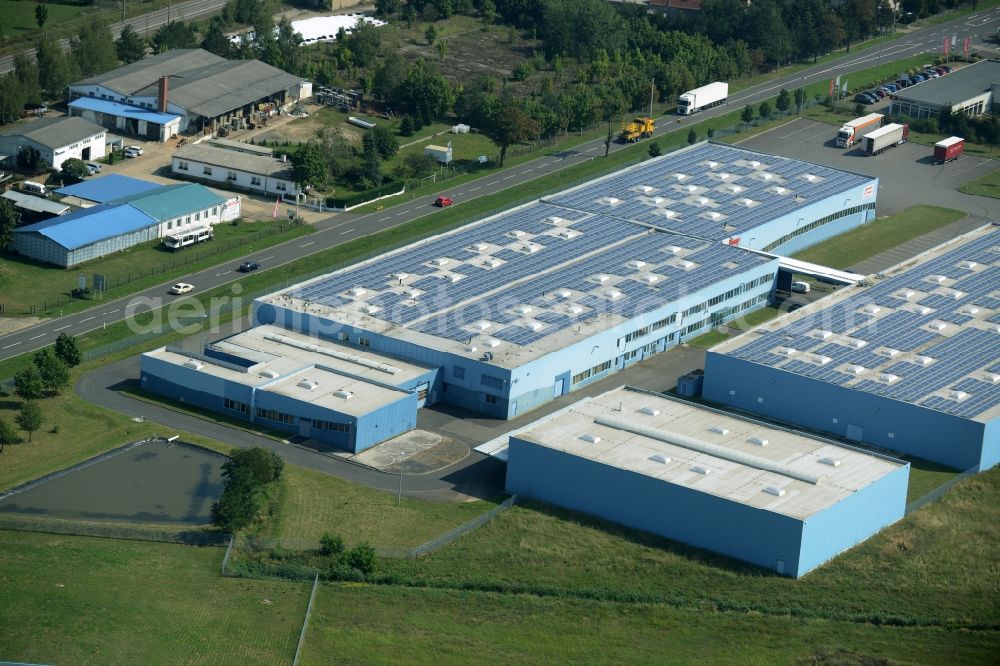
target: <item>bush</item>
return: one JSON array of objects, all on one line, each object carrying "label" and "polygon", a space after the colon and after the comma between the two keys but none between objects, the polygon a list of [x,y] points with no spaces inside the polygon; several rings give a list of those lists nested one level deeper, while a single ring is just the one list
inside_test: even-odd
[{"label": "bush", "polygon": [[374,548],[368,542],[364,542],[354,547],[348,554],[347,562],[350,567],[366,575],[374,572],[376,555]]},{"label": "bush", "polygon": [[386,176],[382,185],[358,194],[346,197],[328,197],[326,204],[328,207],[341,209],[358,205],[371,201],[383,195],[397,193],[402,190],[405,184],[401,179],[391,176]]},{"label": "bush", "polygon": [[339,534],[335,535],[330,533],[325,533],[320,540],[320,550],[323,555],[338,557],[344,553],[346,547],[342,538]]}]

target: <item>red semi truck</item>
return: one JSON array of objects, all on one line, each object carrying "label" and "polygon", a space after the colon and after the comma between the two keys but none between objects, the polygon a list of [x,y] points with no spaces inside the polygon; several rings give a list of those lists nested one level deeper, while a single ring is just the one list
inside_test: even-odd
[{"label": "red semi truck", "polygon": [[964,138],[953,136],[938,142],[934,146],[934,157],[937,162],[942,164],[950,161],[957,160],[962,154],[964,150]]}]

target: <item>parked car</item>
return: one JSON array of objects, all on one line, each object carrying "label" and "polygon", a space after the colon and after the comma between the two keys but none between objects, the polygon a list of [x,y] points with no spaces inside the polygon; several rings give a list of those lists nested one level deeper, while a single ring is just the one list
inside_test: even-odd
[{"label": "parked car", "polygon": [[945,69],[944,67],[940,66],[933,68],[939,75],[943,76],[947,74],[948,73]]},{"label": "parked car", "polygon": [[945,74],[951,73],[954,69],[947,65],[943,65],[939,67],[939,69],[943,69]]},{"label": "parked car", "polygon": [[882,85],[883,88],[887,90],[891,93],[894,93],[898,91],[899,87],[896,83],[887,83]]},{"label": "parked car", "polygon": [[856,102],[864,104],[873,104],[878,99],[867,93],[859,93],[855,95],[854,100]]},{"label": "parked car", "polygon": [[188,283],[177,283],[170,289],[170,293],[178,295],[188,293],[194,290],[194,286]]},{"label": "parked car", "polygon": [[866,92],[870,95],[874,96],[878,99],[882,99],[887,93],[879,89],[874,89]]},{"label": "parked car", "polygon": [[911,80],[915,83],[913,84],[919,83],[925,81],[927,77],[921,74],[918,73],[911,76]]},{"label": "parked car", "polygon": [[97,163],[89,162],[85,164],[90,175],[94,175],[101,172],[103,166]]},{"label": "parked car", "polygon": [[239,266],[238,270],[241,272],[248,273],[260,269],[261,265],[257,262],[244,262]]},{"label": "parked car", "polygon": [[439,196],[436,200],[434,205],[440,207],[445,207],[450,206],[454,203],[452,198],[447,196]]},{"label": "parked car", "polygon": [[143,151],[142,147],[138,146],[127,146],[124,151],[124,156],[128,158],[134,158],[142,155]]},{"label": "parked car", "polygon": [[926,70],[922,72],[921,71],[921,75],[931,79],[935,79],[940,77],[940,74],[933,70]]},{"label": "parked car", "polygon": [[810,293],[811,287],[809,283],[802,281],[795,281],[791,283],[791,292],[796,293],[803,293],[801,294]]},{"label": "parked car", "polygon": [[908,78],[900,78],[897,82],[900,89],[908,87],[912,85],[913,81]]}]

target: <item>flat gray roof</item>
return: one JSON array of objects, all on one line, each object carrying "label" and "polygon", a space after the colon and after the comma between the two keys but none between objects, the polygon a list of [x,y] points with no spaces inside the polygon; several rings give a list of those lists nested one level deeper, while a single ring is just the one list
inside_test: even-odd
[{"label": "flat gray roof", "polygon": [[260,146],[244,142],[221,138],[212,138],[207,143],[221,148],[265,156],[273,156],[273,149],[265,146]]},{"label": "flat gray roof", "polygon": [[15,125],[0,131],[0,136],[20,136],[28,138],[39,144],[55,150],[106,132],[105,128],[79,117],[46,117]]},{"label": "flat gray roof", "polygon": [[558,451],[756,508],[803,520],[831,506],[908,464],[902,461],[846,447],[796,431],[773,426],[643,390],[622,387],[592,398],[586,398],[516,434],[517,438]]},{"label": "flat gray roof", "polygon": [[293,177],[290,164],[271,157],[252,154],[215,146],[200,144],[189,144],[179,148],[173,155],[176,158],[224,168],[228,168],[253,174],[292,181]]},{"label": "flat gray roof", "polygon": [[896,94],[897,99],[913,103],[921,103],[934,106],[961,105],[966,101],[990,91],[993,84],[1000,83],[1000,61],[991,59],[965,66],[937,79],[931,79],[907,88]]}]

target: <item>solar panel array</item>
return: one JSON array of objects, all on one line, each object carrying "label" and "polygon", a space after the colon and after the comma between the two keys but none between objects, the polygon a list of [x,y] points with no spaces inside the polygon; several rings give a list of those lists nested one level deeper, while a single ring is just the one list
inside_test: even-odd
[{"label": "solar panel array", "polygon": [[768,258],[716,242],[660,232],[630,221],[542,204],[533,204],[306,284],[285,292],[287,296],[335,308],[351,308],[380,320],[463,343],[476,336],[487,336],[490,342],[527,346],[549,335],[609,313],[632,318],[725,279],[768,263]]},{"label": "solar panel array", "polygon": [[775,330],[764,332],[751,342],[729,351],[729,355],[811,378],[915,404],[965,418],[972,418],[1000,404],[1000,229],[995,229],[901,274],[882,280],[827,308],[813,312]]},{"label": "solar panel array", "polygon": [[871,181],[871,178],[797,160],[753,152],[731,146],[709,143],[695,148],[679,151],[658,160],[652,160],[604,179],[561,194],[546,198],[546,202],[572,209],[635,220],[663,227],[671,231],[718,240],[741,234],[796,210]]}]

